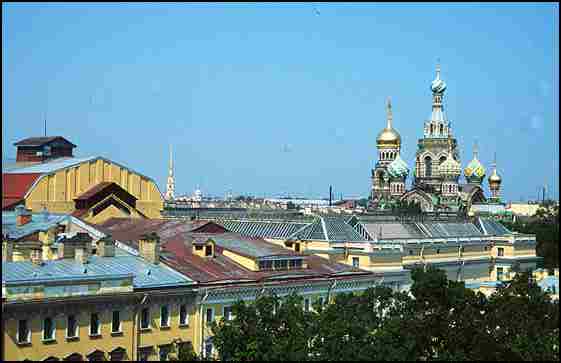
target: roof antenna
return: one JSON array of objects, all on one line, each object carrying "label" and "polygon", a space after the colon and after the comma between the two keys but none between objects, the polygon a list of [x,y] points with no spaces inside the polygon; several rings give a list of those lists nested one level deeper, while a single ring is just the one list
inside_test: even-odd
[{"label": "roof antenna", "polygon": [[46,114],[45,112],[44,119],[44,135],[46,138],[47,134],[47,119]]}]

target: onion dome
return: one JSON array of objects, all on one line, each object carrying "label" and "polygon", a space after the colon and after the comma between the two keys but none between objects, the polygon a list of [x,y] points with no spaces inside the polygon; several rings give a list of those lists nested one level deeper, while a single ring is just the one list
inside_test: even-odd
[{"label": "onion dome", "polygon": [[493,171],[491,175],[489,176],[488,181],[490,186],[493,187],[497,187],[501,184],[502,180],[500,176],[498,174],[496,168],[496,155],[493,164]]},{"label": "onion dome", "polygon": [[434,93],[443,93],[446,89],[446,83],[441,79],[440,78],[440,66],[441,65],[437,64],[436,74],[436,78],[431,82],[431,91]]},{"label": "onion dome", "polygon": [[393,128],[392,123],[393,119],[391,107],[391,101],[388,97],[387,106],[387,124],[385,128],[378,134],[376,141],[378,147],[394,147],[399,148],[401,142],[401,138],[398,132]]},{"label": "onion dome", "polygon": [[393,178],[400,178],[405,177],[408,175],[409,171],[407,164],[401,158],[399,153],[398,153],[395,159],[388,165],[387,170],[388,174]]},{"label": "onion dome", "polygon": [[477,156],[477,145],[475,145],[474,150],[473,159],[469,163],[464,170],[464,174],[469,184],[470,183],[481,183],[484,178],[486,171],[484,167],[478,159]]}]

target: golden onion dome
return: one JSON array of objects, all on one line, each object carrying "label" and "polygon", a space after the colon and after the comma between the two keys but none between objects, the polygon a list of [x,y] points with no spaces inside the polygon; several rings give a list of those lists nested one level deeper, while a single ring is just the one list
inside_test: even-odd
[{"label": "golden onion dome", "polygon": [[492,173],[488,178],[489,184],[500,184],[502,181],[501,177],[497,174],[496,168],[495,168]]},{"label": "golden onion dome", "polygon": [[393,118],[392,112],[391,101],[388,97],[387,104],[387,124],[385,128],[381,130],[377,137],[376,142],[377,140],[377,145],[382,146],[399,146],[401,143],[401,138],[398,132],[393,128],[392,124]]}]

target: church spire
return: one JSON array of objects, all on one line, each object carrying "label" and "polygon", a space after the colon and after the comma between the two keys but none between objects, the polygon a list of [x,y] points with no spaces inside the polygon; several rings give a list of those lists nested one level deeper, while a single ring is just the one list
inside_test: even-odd
[{"label": "church spire", "polygon": [[167,182],[165,199],[169,200],[173,200],[175,197],[174,193],[175,185],[173,171],[173,161],[172,150],[172,146],[170,143],[169,153],[170,151],[169,158],[169,166]]},{"label": "church spire", "polygon": [[389,96],[387,99],[387,124],[386,128],[388,129],[392,129],[393,127],[393,116],[391,103],[391,99]]}]

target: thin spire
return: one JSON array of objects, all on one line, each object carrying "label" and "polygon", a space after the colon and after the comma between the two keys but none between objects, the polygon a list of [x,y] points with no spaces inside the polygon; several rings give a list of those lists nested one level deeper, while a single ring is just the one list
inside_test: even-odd
[{"label": "thin spire", "polygon": [[495,170],[496,170],[497,163],[496,162],[496,152],[495,150],[494,155],[493,163],[492,165]]},{"label": "thin spire", "polygon": [[474,144],[473,155],[474,159],[477,159],[478,155],[478,148],[477,139],[475,139]]},{"label": "thin spire", "polygon": [[441,68],[440,65],[440,58],[437,58],[436,71],[436,79],[440,79],[440,72]]},{"label": "thin spire", "polygon": [[387,99],[387,124],[386,128],[388,129],[392,129],[393,116],[392,112],[391,99],[389,96]]},{"label": "thin spire", "polygon": [[172,176],[173,174],[173,157],[172,150],[172,146],[170,143],[170,147],[169,152],[170,152],[169,163],[169,175]]}]

